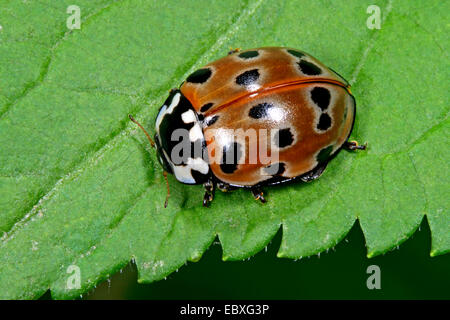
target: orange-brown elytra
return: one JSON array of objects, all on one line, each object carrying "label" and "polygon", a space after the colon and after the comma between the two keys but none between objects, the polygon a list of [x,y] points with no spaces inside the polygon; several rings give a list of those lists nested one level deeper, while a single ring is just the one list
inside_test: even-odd
[{"label": "orange-brown elytra", "polygon": [[249,188],[257,201],[266,202],[260,187],[296,180],[307,182],[318,178],[324,171],[328,163],[341,149],[360,150],[366,148],[353,141],[348,141],[355,120],[356,105],[348,82],[335,72],[307,53],[292,48],[276,47],[266,47],[246,50],[230,50],[228,56],[212,62],[190,74],[178,89],[173,89],[159,111],[156,121],[155,143],[158,159],[166,172],[173,173],[176,179],[185,184],[203,184],[205,188],[203,203],[206,207],[213,199],[215,186],[224,192],[234,188]]}]

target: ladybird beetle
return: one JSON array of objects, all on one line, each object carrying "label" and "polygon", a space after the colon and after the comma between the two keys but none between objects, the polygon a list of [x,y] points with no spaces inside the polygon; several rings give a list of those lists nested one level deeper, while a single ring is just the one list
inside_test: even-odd
[{"label": "ladybird beetle", "polygon": [[[305,52],[286,47],[263,47],[243,51],[231,50],[227,56],[208,64],[189,75],[179,88],[171,90],[156,118],[154,142],[144,130],[152,145],[156,145],[157,157],[163,168],[168,190],[165,206],[169,195],[167,173],[173,173],[176,179],[185,184],[203,184],[205,189],[203,206],[212,201],[216,185],[222,192],[237,188],[249,188],[255,199],[266,202],[260,187],[298,180],[308,182],[320,177],[330,160],[343,148],[350,150],[365,149],[364,145],[348,140],[354,124],[356,105],[348,82],[335,72]],[[264,150],[268,156],[264,159],[259,152],[252,162],[248,161],[253,150]],[[131,116],[129,117],[143,129],[140,124]]]}]

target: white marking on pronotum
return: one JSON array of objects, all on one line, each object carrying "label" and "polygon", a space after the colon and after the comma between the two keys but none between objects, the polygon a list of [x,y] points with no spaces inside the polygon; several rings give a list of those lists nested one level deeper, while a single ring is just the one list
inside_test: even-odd
[{"label": "white marking on pronotum", "polygon": [[155,126],[157,131],[159,126],[166,112],[167,108],[167,106],[165,105],[163,105],[160,110],[157,116],[156,120],[156,124]]},{"label": "white marking on pronotum", "polygon": [[181,97],[180,93],[176,93],[172,99],[172,100],[169,106],[163,105],[163,106],[158,114],[156,121],[156,129],[159,128],[160,125],[162,120],[166,114],[171,114],[176,106],[179,104],[180,98]]},{"label": "white marking on pronotum", "polygon": [[188,158],[187,162],[188,166],[189,166],[195,170],[196,170],[204,174],[208,173],[209,167],[206,161],[205,161],[201,158]]},{"label": "white marking on pronotum", "polygon": [[184,112],[181,116],[184,123],[188,124],[196,121],[196,118],[194,112],[191,110],[187,110],[189,111]]},{"label": "white marking on pronotum", "polygon": [[203,140],[203,135],[202,130],[194,113],[193,110],[188,110],[181,115],[183,122],[187,124],[195,122],[194,126],[189,130],[189,139],[190,141]]},{"label": "white marking on pronotum", "polygon": [[193,127],[190,129],[189,133],[189,137],[190,141],[203,140],[203,136],[202,129],[201,129],[199,124],[197,123],[195,123]]},{"label": "white marking on pronotum", "polygon": [[[368,55],[374,46],[375,43],[378,37],[379,33],[377,32],[369,41],[369,43],[367,47],[364,51],[361,59],[360,60],[353,73],[350,82],[349,80],[350,85],[354,85],[359,74],[367,59]],[[381,24],[384,24],[392,9],[392,6],[393,0],[389,0],[387,5],[384,11],[384,13]]]},{"label": "white marking on pronotum", "polygon": [[207,174],[209,169],[208,164],[201,158],[187,158],[187,165],[174,165],[173,168],[174,173],[177,179],[178,180],[184,183],[192,184],[196,183],[191,173],[191,169],[201,172],[203,174]]},{"label": "white marking on pronotum", "polygon": [[177,165],[173,166],[173,168],[174,174],[178,180],[184,183],[190,184],[194,184],[195,182],[191,174],[191,168],[188,166],[178,165],[180,166]]},{"label": "white marking on pronotum", "polygon": [[171,102],[171,103],[167,109],[167,113],[172,113],[174,109],[179,103],[181,95],[180,93],[176,93],[173,98]]}]

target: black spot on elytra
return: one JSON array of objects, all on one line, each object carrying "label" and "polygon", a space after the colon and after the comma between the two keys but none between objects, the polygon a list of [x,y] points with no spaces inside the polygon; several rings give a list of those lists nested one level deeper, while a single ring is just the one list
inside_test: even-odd
[{"label": "black spot on elytra", "polygon": [[268,109],[273,107],[273,105],[269,103],[260,103],[260,104],[253,106],[249,111],[249,116],[252,118],[257,119],[266,118],[268,115]]},{"label": "black spot on elytra", "polygon": [[214,115],[216,116],[206,118],[205,123],[204,121],[205,126],[210,126],[216,122],[218,120],[219,116],[218,115]]},{"label": "black spot on elytra", "polygon": [[212,73],[212,71],[208,68],[203,68],[197,70],[190,75],[188,77],[186,80],[187,82],[196,83],[203,83],[207,81],[210,77]]},{"label": "black spot on elytra", "polygon": [[258,69],[253,69],[243,73],[236,77],[236,83],[239,85],[247,86],[252,84],[256,82],[259,78],[260,74],[259,75]]},{"label": "black spot on elytra", "polygon": [[242,148],[240,144],[236,142],[233,142],[233,143],[229,145],[224,147],[223,150],[222,162],[220,165],[221,170],[225,173],[230,174],[237,170],[237,165],[239,161],[242,156]]},{"label": "black spot on elytra", "polygon": [[318,154],[316,158],[319,163],[322,163],[327,161],[330,156],[331,152],[332,152],[333,146],[331,146],[331,145],[327,147],[322,149]]},{"label": "black spot on elytra", "polygon": [[247,52],[243,52],[238,55],[240,58],[247,59],[253,58],[258,56],[259,55],[258,51],[245,51]]},{"label": "black spot on elytra", "polygon": [[213,105],[213,103],[207,103],[203,105],[200,109],[201,112],[205,112],[210,109]]},{"label": "black spot on elytra", "polygon": [[318,75],[322,73],[321,69],[319,67],[312,63],[304,60],[301,60],[298,64],[302,73],[306,75]]},{"label": "black spot on elytra", "polygon": [[275,138],[275,143],[279,148],[283,148],[288,146],[292,144],[294,140],[294,138],[290,128],[286,128],[284,129],[280,129],[275,135],[274,140]]},{"label": "black spot on elytra", "polygon": [[274,163],[276,164],[272,164],[264,168],[264,172],[268,175],[274,175],[274,176],[283,174],[286,168],[285,167],[285,163]]},{"label": "black spot on elytra", "polygon": [[317,125],[317,129],[324,131],[330,128],[331,126],[331,120],[330,116],[326,113],[322,113],[319,119],[319,121]]},{"label": "black spot on elytra", "polygon": [[287,52],[296,57],[301,58],[305,56],[303,53],[296,50],[292,50],[290,49],[288,50],[287,51]]},{"label": "black spot on elytra", "polygon": [[329,90],[325,88],[321,87],[315,87],[310,91],[312,101],[323,111],[324,111],[328,108],[330,101],[331,96]]}]

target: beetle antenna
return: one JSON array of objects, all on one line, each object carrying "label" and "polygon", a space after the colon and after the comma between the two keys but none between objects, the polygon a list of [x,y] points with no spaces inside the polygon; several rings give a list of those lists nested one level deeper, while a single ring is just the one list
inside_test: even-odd
[{"label": "beetle antenna", "polygon": [[168,183],[167,172],[165,171],[163,171],[163,175],[166,182],[167,189],[166,200],[165,198],[164,208],[167,208],[168,202],[168,200],[170,196],[169,181]]},{"label": "beetle antenna", "polygon": [[143,131],[147,137],[149,141],[151,146],[154,148],[155,148],[155,144],[154,141],[153,141],[148,133],[140,123],[136,120],[134,118],[130,113],[129,116],[130,120],[139,126]]}]

